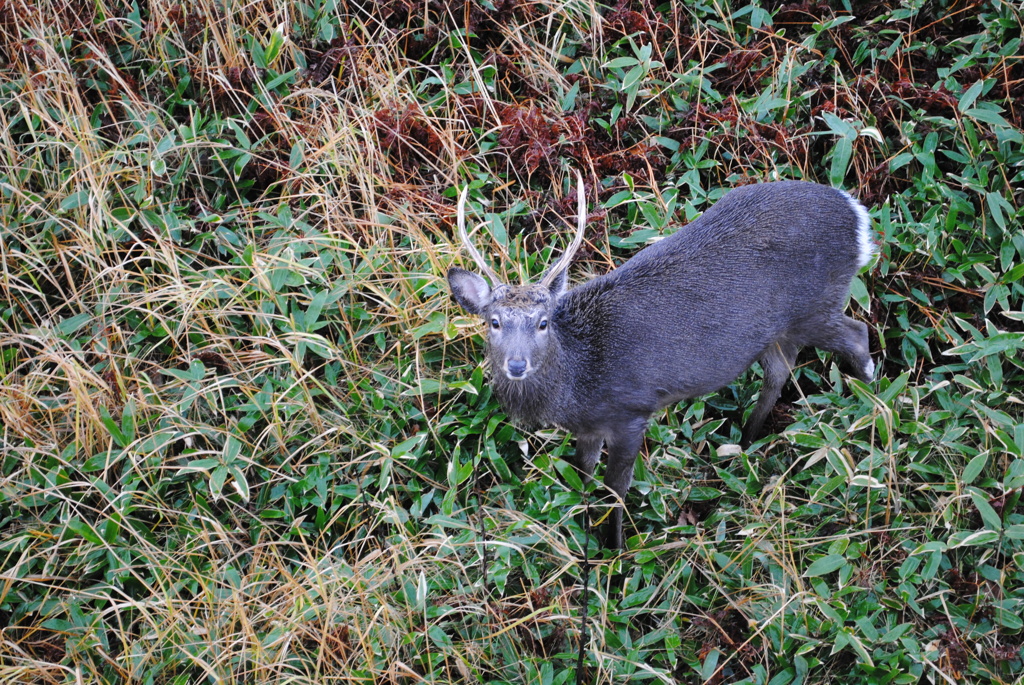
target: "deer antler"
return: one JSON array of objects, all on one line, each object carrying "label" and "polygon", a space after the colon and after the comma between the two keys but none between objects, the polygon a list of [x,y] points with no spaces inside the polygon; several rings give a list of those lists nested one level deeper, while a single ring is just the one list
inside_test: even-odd
[{"label": "deer antler", "polygon": [[549,286],[556,276],[569,266],[575,254],[581,246],[584,236],[587,216],[586,209],[586,200],[582,174],[577,170],[578,219],[576,233],[570,245],[555,264],[549,268],[539,284],[543,286]]},{"label": "deer antler", "polygon": [[465,206],[468,190],[468,186],[461,191],[458,204],[457,215],[457,223],[460,239],[463,245],[484,276],[491,282],[492,286],[502,283],[501,279],[497,275],[488,265],[482,256],[470,241],[465,226]]}]

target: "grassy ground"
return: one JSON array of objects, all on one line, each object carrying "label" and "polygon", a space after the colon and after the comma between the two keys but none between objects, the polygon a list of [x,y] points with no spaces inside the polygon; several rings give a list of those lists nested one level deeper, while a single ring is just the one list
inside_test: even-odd
[{"label": "grassy ground", "polygon": [[[1020,4],[937,0],[768,3],[484,0],[0,1],[0,447],[0,681],[15,683],[449,683],[696,682],[805,683],[1020,682],[1024,606],[1024,373],[1024,233],[1024,68]],[[479,243],[509,280],[537,275],[565,240],[573,170],[583,171],[592,205],[587,241],[571,277],[606,272],[654,236],[675,230],[736,184],[802,177],[847,188],[872,209],[881,257],[857,282],[850,312],[869,323],[880,379],[868,386],[846,378],[828,355],[806,351],[770,424],[774,434],[744,454],[733,446],[760,381],[756,369],[723,391],[657,416],[637,465],[623,553],[600,550],[581,527],[587,498],[595,519],[608,511],[603,488],[584,489],[570,466],[571,441],[558,431],[526,433],[509,424],[488,392],[480,360],[482,328],[449,301],[443,272],[464,259],[452,234],[455,190],[469,182],[471,215],[490,222]]]}]

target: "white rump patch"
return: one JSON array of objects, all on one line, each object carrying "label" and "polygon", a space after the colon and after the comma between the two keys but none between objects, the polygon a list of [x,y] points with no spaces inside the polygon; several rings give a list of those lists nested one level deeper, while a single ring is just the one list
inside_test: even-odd
[{"label": "white rump patch", "polygon": [[844,191],[840,191],[843,195],[856,215],[857,219],[858,263],[858,267],[865,267],[872,259],[876,251],[874,242],[871,236],[871,220],[867,210],[861,203]]},{"label": "white rump patch", "polygon": [[873,380],[875,376],[875,365],[872,359],[869,358],[864,370],[866,376]]}]

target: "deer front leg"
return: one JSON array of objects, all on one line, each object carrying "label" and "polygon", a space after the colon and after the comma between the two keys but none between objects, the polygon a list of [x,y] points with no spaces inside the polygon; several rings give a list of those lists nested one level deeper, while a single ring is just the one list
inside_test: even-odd
[{"label": "deer front leg", "polygon": [[620,549],[623,545],[623,510],[625,498],[632,480],[635,459],[642,445],[647,422],[645,418],[629,423],[608,440],[608,464],[604,481],[607,486],[617,494],[620,500],[613,511],[606,531],[605,542],[609,548]]},{"label": "deer front leg", "polygon": [[585,482],[589,481],[592,477],[597,464],[599,462],[603,445],[603,438],[597,435],[581,435],[577,434],[576,438],[575,455],[575,461],[576,465],[583,474]]},{"label": "deer front leg", "polygon": [[743,430],[741,444],[744,449],[748,448],[755,440],[761,436],[763,425],[779,397],[784,384],[791,377],[799,347],[786,340],[781,340],[768,347],[759,359],[764,373],[760,397]]}]

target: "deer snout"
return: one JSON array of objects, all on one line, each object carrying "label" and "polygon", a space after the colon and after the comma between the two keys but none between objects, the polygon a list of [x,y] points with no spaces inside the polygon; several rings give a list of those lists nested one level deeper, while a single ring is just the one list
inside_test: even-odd
[{"label": "deer snout", "polygon": [[514,380],[521,379],[525,376],[528,369],[528,362],[524,359],[508,359],[506,362],[506,373],[507,377]]}]

